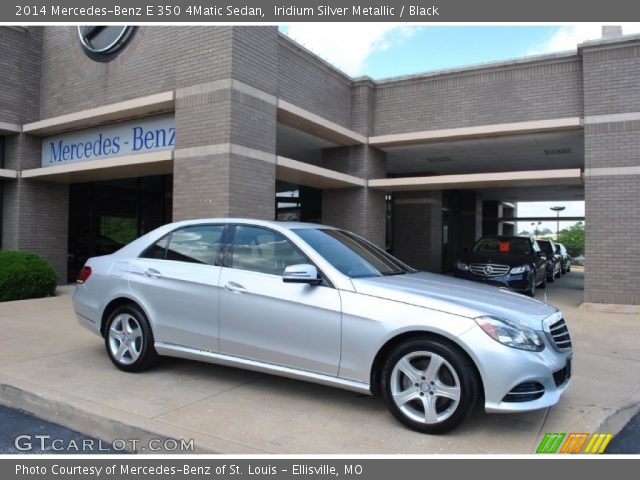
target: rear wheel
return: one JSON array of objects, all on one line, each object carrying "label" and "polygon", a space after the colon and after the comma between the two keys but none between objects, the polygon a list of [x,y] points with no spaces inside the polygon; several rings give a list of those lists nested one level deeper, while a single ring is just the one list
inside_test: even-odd
[{"label": "rear wheel", "polygon": [[541,289],[545,289],[547,285],[547,278],[546,273],[541,283],[538,287]]},{"label": "rear wheel", "polygon": [[546,279],[548,283],[553,283],[555,279],[555,265],[549,270],[547,270]]},{"label": "rear wheel", "polygon": [[137,306],[131,304],[118,307],[111,313],[107,321],[105,340],[106,349],[112,362],[121,370],[129,372],[135,372],[144,370],[156,363],[159,357],[154,348],[153,335],[146,316]]},{"label": "rear wheel", "polygon": [[479,381],[472,364],[458,349],[445,341],[425,338],[407,341],[394,349],[387,359],[382,370],[380,390],[387,407],[400,422],[412,429],[423,433],[436,434],[448,432],[460,425],[474,409],[478,399],[479,389]]},{"label": "rear wheel", "polygon": [[[524,293],[532,298],[535,297],[536,285],[537,280],[536,279],[537,275],[535,271],[533,271],[532,274],[531,282],[529,288]],[[546,277],[546,272],[545,274],[545,279]]]}]

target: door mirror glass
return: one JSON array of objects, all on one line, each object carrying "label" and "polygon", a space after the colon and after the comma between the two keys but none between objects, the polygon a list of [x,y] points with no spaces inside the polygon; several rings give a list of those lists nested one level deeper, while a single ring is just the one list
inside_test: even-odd
[{"label": "door mirror glass", "polygon": [[299,264],[295,265],[291,265],[286,267],[283,274],[283,282],[292,283],[298,283],[319,284],[321,280],[318,275],[316,267],[310,264]]}]

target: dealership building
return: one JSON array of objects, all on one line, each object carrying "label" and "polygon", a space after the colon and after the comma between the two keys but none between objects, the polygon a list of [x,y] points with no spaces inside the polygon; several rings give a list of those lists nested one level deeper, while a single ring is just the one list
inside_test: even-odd
[{"label": "dealership building", "polygon": [[130,240],[167,222],[200,217],[247,217],[318,222],[355,231],[417,268],[435,272],[450,272],[457,256],[483,234],[513,233],[517,214],[514,204],[524,201],[585,201],[586,235],[585,302],[640,305],[640,290],[636,282],[640,260],[640,36],[622,36],[617,29],[606,29],[602,39],[581,44],[576,52],[540,56],[381,80],[349,77],[269,26],[142,26],[136,27],[0,26],[0,130],[1,248],[37,251],[53,265],[62,284],[72,279],[87,257],[111,252]]}]

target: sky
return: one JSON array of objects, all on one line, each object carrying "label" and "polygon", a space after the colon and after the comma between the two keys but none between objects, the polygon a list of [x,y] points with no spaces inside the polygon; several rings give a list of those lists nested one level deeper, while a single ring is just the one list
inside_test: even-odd
[{"label": "sky", "polygon": [[[352,77],[367,75],[375,79],[406,75],[541,54],[574,50],[578,44],[590,39],[600,38],[602,24],[595,23],[560,26],[421,26],[384,23],[299,23],[280,27],[281,31]],[[624,34],[640,33],[640,23],[622,24]]]},{"label": "sky", "polygon": [[[575,51],[578,45],[585,41],[601,38],[602,24],[593,23],[569,25],[513,26],[419,26],[382,23],[334,24],[328,23],[305,23],[279,27],[281,31],[316,54],[352,77],[367,76],[378,79],[419,73],[557,52]],[[520,202],[518,206],[519,216],[552,216],[556,214],[548,209],[558,202]],[[561,214],[568,216],[584,216],[584,202],[559,202],[568,208]],[[640,23],[622,24],[624,34],[640,33]],[[516,229],[533,231],[534,227],[528,222],[520,222]],[[548,228],[555,232],[557,222],[544,222],[539,228]],[[560,229],[568,227],[576,222],[560,222]]]},{"label": "sky", "polygon": [[[585,213],[584,201],[570,201],[564,202],[561,201],[557,202],[517,202],[517,217],[556,217],[556,212],[549,209],[554,206],[564,206],[566,209],[560,212],[560,216],[573,217],[584,217]],[[534,235],[536,227],[540,230],[547,228],[553,233],[556,234],[557,225],[557,221],[545,221],[538,225],[536,221],[534,226],[531,221],[527,222],[517,222],[516,229],[518,233],[525,230]],[[576,221],[564,222],[560,220],[559,228],[561,230],[577,223]]]}]

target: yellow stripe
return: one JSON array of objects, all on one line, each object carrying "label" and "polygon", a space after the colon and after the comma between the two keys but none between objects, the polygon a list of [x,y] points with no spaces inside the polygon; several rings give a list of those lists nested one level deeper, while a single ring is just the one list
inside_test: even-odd
[{"label": "yellow stripe", "polygon": [[593,445],[595,441],[598,436],[598,434],[593,434],[586,448],[585,449],[584,453],[591,453],[591,450]]},{"label": "yellow stripe", "polygon": [[605,439],[598,452],[600,454],[604,453],[605,450],[608,444],[611,440],[613,437],[614,436],[611,433],[607,434],[602,434],[605,435]]},{"label": "yellow stripe", "polygon": [[604,439],[604,437],[607,435],[601,434],[596,434],[598,438],[593,446],[592,451],[592,453],[596,453],[601,444]]}]

